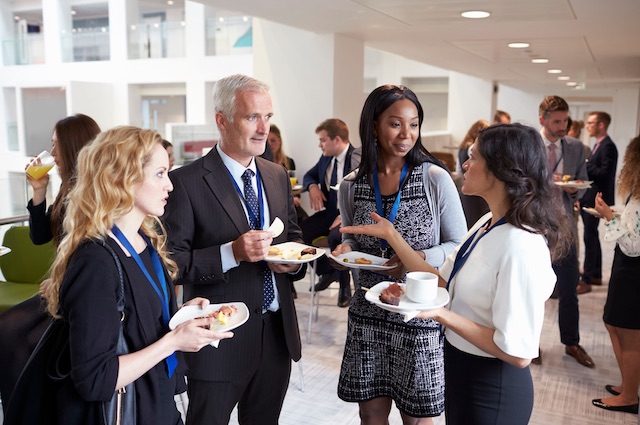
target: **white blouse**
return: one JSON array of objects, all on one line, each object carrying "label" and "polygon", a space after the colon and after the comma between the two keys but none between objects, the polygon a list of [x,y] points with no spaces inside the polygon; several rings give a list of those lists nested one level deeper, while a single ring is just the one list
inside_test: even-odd
[{"label": "white blouse", "polygon": [[604,241],[616,241],[623,253],[630,257],[636,257],[640,256],[640,199],[633,197],[625,207],[620,216],[615,216],[611,221],[605,222],[605,231]]},{"label": "white blouse", "polygon": [[[507,223],[493,228],[480,240],[464,265],[454,277],[449,287],[451,298],[449,306],[450,310],[479,324],[495,329],[493,340],[501,350],[510,355],[522,358],[534,358],[538,356],[539,341],[543,323],[545,302],[550,297],[557,279],[552,267],[549,249],[543,236],[519,229]],[[472,344],[450,329],[446,329],[446,337],[449,343],[463,351],[477,356],[494,357]],[[446,260],[440,271],[442,277],[448,281],[459,247]],[[465,239],[467,239],[492,216],[489,212],[471,228]]]}]

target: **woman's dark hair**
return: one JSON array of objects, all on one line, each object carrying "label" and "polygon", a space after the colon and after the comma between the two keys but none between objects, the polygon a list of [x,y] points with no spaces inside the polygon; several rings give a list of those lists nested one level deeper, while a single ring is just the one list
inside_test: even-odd
[{"label": "woman's dark hair", "polygon": [[[357,178],[364,176],[370,177],[377,165],[378,153],[377,138],[375,132],[375,122],[384,111],[397,101],[405,99],[409,100],[417,107],[420,131],[424,118],[424,113],[421,105],[415,93],[405,86],[397,85],[383,85],[372,91],[365,101],[360,120],[359,132],[362,145],[362,157]],[[422,144],[420,132],[414,146],[404,158],[413,168],[426,161],[436,164],[446,169],[440,161],[431,155]]]},{"label": "woman's dark hair", "polygon": [[529,232],[540,234],[546,237],[551,253],[552,259],[556,260],[564,255],[573,241],[567,215],[553,185],[544,143],[539,132],[533,128],[520,124],[497,124],[480,131],[474,149],[485,159],[488,169],[496,178],[505,183],[507,194],[511,205],[505,216],[506,221],[514,226]]},{"label": "woman's dark hair", "polygon": [[100,133],[100,129],[97,123],[91,117],[81,114],[75,114],[59,121],[55,124],[54,128],[58,142],[57,141],[56,149],[62,160],[58,171],[60,175],[62,183],[58,194],[52,206],[51,217],[52,234],[55,243],[58,244],[62,238],[62,223],[65,211],[65,201],[68,193],[73,187],[75,183],[75,179],[77,156],[81,149],[91,141]]}]

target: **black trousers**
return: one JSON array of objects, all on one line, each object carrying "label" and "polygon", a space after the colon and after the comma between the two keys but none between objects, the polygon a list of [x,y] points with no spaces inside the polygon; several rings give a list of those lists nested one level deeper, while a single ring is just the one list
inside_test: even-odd
[{"label": "black trousers", "polygon": [[558,291],[558,319],[561,342],[566,345],[577,345],[580,339],[579,334],[579,309],[577,291],[576,291],[579,280],[579,268],[576,243],[572,243],[570,250],[566,257],[553,264],[553,269],[557,277],[556,287]]},{"label": "black trousers", "polygon": [[447,425],[524,425],[528,424],[533,407],[533,384],[529,368],[518,368],[495,358],[488,358],[472,355],[459,350],[445,341],[445,413]]},{"label": "black trousers", "polygon": [[583,267],[583,280],[588,283],[594,278],[601,279],[602,277],[602,258],[601,245],[598,232],[599,219],[581,210],[581,215],[584,226],[584,237],[585,253]]},{"label": "black trousers", "polygon": [[230,416],[236,404],[238,405],[238,421],[240,425],[262,424],[267,425],[277,425],[285,395],[288,387],[291,369],[291,359],[287,350],[282,321],[281,312],[263,314],[262,352],[256,364],[246,364],[247,373],[233,381],[205,381],[189,378],[188,383],[189,404],[186,423],[193,425],[228,425]]}]

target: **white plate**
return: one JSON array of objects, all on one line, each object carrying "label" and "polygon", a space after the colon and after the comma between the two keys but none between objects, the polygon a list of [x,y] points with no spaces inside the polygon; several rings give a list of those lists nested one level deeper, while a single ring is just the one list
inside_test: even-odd
[{"label": "white plate", "polygon": [[[212,330],[221,332],[233,330],[246,322],[249,317],[249,311],[246,305],[242,302],[226,302],[228,303],[210,304],[204,309],[197,305],[182,306],[169,321],[169,328],[172,330],[180,324],[192,319],[204,317],[226,305],[229,306],[234,305],[237,309],[237,313],[229,318],[227,324],[223,325],[213,326]],[[215,346],[217,346],[217,341],[215,341]]]},{"label": "white plate", "polygon": [[301,184],[297,184],[292,187],[292,191],[295,191],[303,189],[303,185]]},{"label": "white plate", "polygon": [[[449,295],[446,289],[442,287],[438,288],[437,296],[433,301],[426,303],[416,303],[408,299],[405,294],[402,295],[398,306],[387,304],[380,301],[379,296],[381,292],[389,286],[392,282],[383,281],[366,291],[365,295],[365,299],[381,308],[392,312],[401,313],[408,313],[421,310],[426,310],[438,308],[447,305],[449,301]],[[404,288],[405,284],[398,284]]]},{"label": "white plate", "polygon": [[[582,210],[596,217],[601,218],[600,214],[599,214],[595,208],[589,207],[583,207]],[[610,209],[612,210],[613,214],[614,217],[622,215],[621,214],[622,208],[615,206],[611,206]]]},{"label": "white plate", "polygon": [[573,181],[565,182],[557,181],[555,182],[554,182],[557,186],[564,187],[582,189],[586,189],[591,187],[591,185],[592,181]]},{"label": "white plate", "polygon": [[7,254],[11,252],[11,249],[7,247],[3,246],[0,246],[0,256]]},{"label": "white plate", "polygon": [[[395,268],[398,264],[386,265],[382,265],[388,261],[388,259],[356,251],[352,251],[338,256],[334,256],[328,252],[328,257],[343,266],[355,269],[368,270],[389,270]],[[370,264],[358,264],[353,261],[359,258],[363,258],[373,262]],[[345,259],[349,262],[344,261]]]},{"label": "white plate", "polygon": [[[321,248],[312,247],[310,246],[295,242],[287,242],[275,245],[271,246],[276,247],[282,251],[282,255],[268,255],[264,258],[266,262],[285,264],[304,264],[315,260],[325,254],[325,251]],[[312,248],[316,249],[316,254],[308,258],[300,260],[298,258],[301,250],[306,248]]]}]

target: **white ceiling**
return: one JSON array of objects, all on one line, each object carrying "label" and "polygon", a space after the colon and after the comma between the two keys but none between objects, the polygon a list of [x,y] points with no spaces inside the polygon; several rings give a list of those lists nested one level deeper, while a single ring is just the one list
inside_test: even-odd
[{"label": "white ceiling", "polygon": [[[547,69],[556,68],[583,87],[580,95],[610,95],[614,90],[640,85],[640,0],[271,0],[199,0],[204,4],[230,10],[318,33],[339,33],[364,41],[367,46],[394,53],[418,61],[524,89],[578,95],[577,90],[567,87],[565,81],[559,81],[556,74],[548,74]],[[459,13],[466,10],[485,10],[492,13],[488,19],[473,20],[462,18]],[[530,43],[530,48],[515,50],[507,47],[508,42],[523,41]],[[549,64],[532,64],[531,58],[549,58]]]},{"label": "white ceiling", "polygon": [[[216,9],[230,10],[318,33],[339,33],[364,41],[365,45],[439,67],[464,73],[530,91],[541,91],[574,96],[606,96],[617,90],[640,85],[640,0],[270,0],[197,0]],[[107,1],[83,0],[70,0],[79,14],[99,16],[107,13]],[[174,6],[167,6],[166,0],[138,0],[141,10],[184,6],[183,0],[176,0]],[[472,20],[462,18],[459,13],[466,10],[485,10],[492,13],[488,19]],[[546,73],[551,68],[559,69],[583,90],[571,89],[554,74]],[[531,44],[527,49],[509,49],[507,43],[522,40]],[[532,64],[531,58],[549,58],[549,64]],[[30,4],[29,0],[12,1],[15,9],[17,4]]]}]

